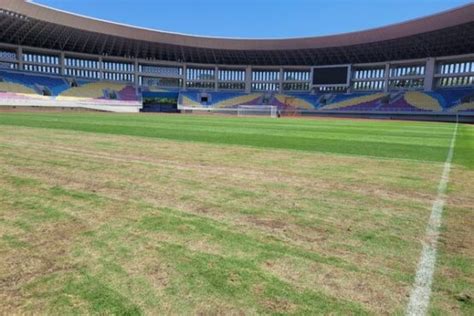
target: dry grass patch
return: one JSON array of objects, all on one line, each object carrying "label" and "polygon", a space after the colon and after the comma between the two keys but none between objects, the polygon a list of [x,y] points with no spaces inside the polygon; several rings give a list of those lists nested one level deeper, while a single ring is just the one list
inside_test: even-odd
[{"label": "dry grass patch", "polygon": [[474,311],[474,197],[474,180],[474,171],[456,165],[452,171],[448,193],[447,206],[444,213],[442,230],[440,238],[438,262],[433,288],[433,295],[431,313],[435,315],[449,314],[456,315],[472,315]]},{"label": "dry grass patch", "polygon": [[342,298],[349,301],[356,301],[361,303],[368,310],[375,314],[391,314],[399,309],[405,303],[407,292],[410,286],[401,282],[397,284],[388,278],[375,273],[363,273],[351,271],[324,264],[316,263],[304,260],[297,260],[293,258],[283,258],[275,261],[267,261],[261,266],[266,270],[278,277],[298,287],[309,288],[313,288],[318,287],[333,296]]}]

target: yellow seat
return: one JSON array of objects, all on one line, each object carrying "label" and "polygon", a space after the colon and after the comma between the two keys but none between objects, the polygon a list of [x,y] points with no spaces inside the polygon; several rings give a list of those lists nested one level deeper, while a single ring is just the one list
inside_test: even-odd
[{"label": "yellow seat", "polygon": [[470,102],[468,103],[463,103],[451,108],[449,111],[451,112],[455,112],[464,111],[474,110],[474,102]]},{"label": "yellow seat", "polygon": [[184,96],[182,96],[181,103],[181,105],[188,107],[201,107],[202,105],[198,102],[188,97]]},{"label": "yellow seat", "polygon": [[413,92],[406,92],[404,96],[405,101],[409,104],[419,109],[437,112],[441,112],[443,110],[441,106],[438,101],[434,98],[424,93],[415,91],[411,91]]},{"label": "yellow seat", "polygon": [[127,85],[119,83],[103,82],[95,82],[93,83],[88,83],[78,87],[71,88],[67,90],[60,94],[59,98],[66,98],[92,99],[96,99],[100,98],[104,96],[104,91],[106,90],[119,91],[125,88]]},{"label": "yellow seat", "polygon": [[224,100],[215,104],[214,107],[219,108],[233,107],[236,106],[247,103],[251,101],[261,97],[263,95],[259,93],[250,93],[252,94],[248,94]]},{"label": "yellow seat", "polygon": [[372,94],[353,98],[339,102],[334,103],[327,105],[322,108],[324,110],[332,110],[339,109],[356,105],[373,101],[388,95],[387,93],[374,93],[376,94]]},{"label": "yellow seat", "polygon": [[38,95],[38,93],[33,89],[20,84],[7,82],[0,82],[0,91],[14,93],[27,94],[31,94]]}]

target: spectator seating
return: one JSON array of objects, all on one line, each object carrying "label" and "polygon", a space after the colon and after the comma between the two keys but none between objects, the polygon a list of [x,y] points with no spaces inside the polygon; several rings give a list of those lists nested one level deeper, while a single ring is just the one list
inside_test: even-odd
[{"label": "spectator seating", "polygon": [[305,110],[314,110],[316,107],[316,102],[312,103],[307,100],[302,96],[293,95],[287,94],[276,94],[275,97],[275,104],[280,107],[286,108],[287,107]]},{"label": "spectator seating", "polygon": [[2,81],[4,82],[0,82],[0,92],[9,93],[26,94],[30,94],[34,95],[38,93],[33,89],[24,85],[16,83],[8,82]]},{"label": "spectator seating", "polygon": [[87,83],[80,86],[71,88],[61,93],[60,97],[86,98],[89,99],[117,99],[117,97],[109,97],[113,94],[126,88],[125,84],[114,83],[108,82],[90,82],[92,83]]},{"label": "spectator seating", "polygon": [[241,105],[257,105],[261,103],[262,94],[260,93],[252,93],[250,94],[245,94],[238,96],[230,97],[225,99],[221,99],[221,100],[215,103],[215,106],[219,108],[228,108],[235,107]]},{"label": "spectator seating", "polygon": [[436,112],[441,112],[443,109],[439,101],[428,94],[422,92],[414,91],[404,93],[404,98],[407,103],[412,106],[420,110]]},{"label": "spectator seating", "polygon": [[[204,93],[193,91],[184,92],[180,93],[180,104],[185,106],[200,107],[215,107],[224,108],[247,104],[251,105],[266,104],[276,105],[281,109],[336,111],[360,111],[393,112],[432,112],[455,111],[471,111],[474,100],[474,88],[465,88],[461,89],[442,89],[433,92],[411,91],[402,91],[387,93],[382,92],[372,93],[320,93],[316,94],[304,93],[266,94],[267,101],[263,103],[264,93],[253,93],[247,94],[239,92],[216,92]],[[201,102],[201,96],[207,96],[207,102]],[[471,95],[471,99],[465,99]]]},{"label": "spectator seating", "polygon": [[69,88],[69,84],[65,79],[58,77],[51,77],[43,75],[37,74],[29,74],[13,71],[0,71],[0,76],[4,82],[8,82],[14,84],[25,86],[29,91],[25,93],[44,95],[43,94],[44,87],[48,90],[51,95],[57,95]]},{"label": "spectator seating", "polygon": [[[205,107],[226,108],[230,108],[235,107],[239,105],[256,105],[261,104],[261,100],[264,95],[261,93],[251,93],[249,94],[237,92],[218,92],[204,93],[193,91],[189,92],[184,92],[180,93],[179,103],[183,106],[190,107]],[[207,102],[201,102],[201,96],[207,96]]]},{"label": "spectator seating", "polygon": [[121,83],[98,81],[93,82],[84,80],[75,80],[79,87],[70,87],[70,83],[65,78],[54,76],[49,76],[38,74],[24,73],[16,71],[4,70],[0,70],[0,92],[7,92],[21,94],[27,94],[35,97],[44,95],[54,97],[61,99],[65,98],[88,99],[107,99],[129,101],[138,101],[139,99],[135,90],[135,87]]},{"label": "spectator seating", "polygon": [[[345,111],[408,112],[459,112],[474,111],[474,87],[463,87],[461,88],[443,88],[431,92],[415,91],[371,92],[338,93],[330,92],[319,93],[297,92],[276,93],[272,92],[257,92],[251,93],[224,91],[220,92],[204,92],[197,90],[184,91],[179,93],[179,104],[187,107],[220,108],[234,108],[240,105],[275,105],[282,109],[290,109],[306,111]],[[137,92],[135,86],[124,83],[75,79],[73,88],[70,80],[60,76],[24,72],[8,69],[0,69],[0,98],[5,99],[20,98],[37,98],[43,100],[68,100],[72,102],[84,100],[95,100],[99,103],[110,103],[122,101],[139,103],[140,97],[140,91],[147,91],[148,87],[141,87]],[[177,89],[165,89],[161,91],[174,91],[178,93]]]},{"label": "spectator seating", "polygon": [[339,110],[343,109],[346,110],[355,110],[354,106],[355,107],[363,108],[367,110],[374,110],[378,100],[379,102],[383,97],[387,96],[387,93],[373,93],[375,94],[362,95],[358,96],[355,93],[355,97],[349,98],[341,101],[337,101],[326,105],[321,108],[323,110]]},{"label": "spectator seating", "polygon": [[474,112],[474,102],[471,102],[467,103],[462,103],[449,109],[450,112]]}]

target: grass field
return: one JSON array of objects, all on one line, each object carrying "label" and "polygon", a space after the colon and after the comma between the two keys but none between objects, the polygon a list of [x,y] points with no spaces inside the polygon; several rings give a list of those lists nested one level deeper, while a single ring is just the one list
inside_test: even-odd
[{"label": "grass field", "polygon": [[[404,314],[413,282],[429,217],[454,129],[454,124],[380,121],[242,118],[193,116],[129,115],[82,113],[0,113],[0,314],[38,313],[43,314],[269,314]],[[433,315],[473,315],[474,309],[474,245],[474,126],[460,125],[457,138],[445,209],[430,310]]]}]

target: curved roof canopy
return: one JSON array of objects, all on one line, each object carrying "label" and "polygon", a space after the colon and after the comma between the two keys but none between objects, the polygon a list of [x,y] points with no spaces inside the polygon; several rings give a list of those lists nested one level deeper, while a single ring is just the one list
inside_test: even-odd
[{"label": "curved roof canopy", "polygon": [[474,3],[426,17],[384,27],[363,31],[328,36],[286,39],[239,39],[204,37],[170,33],[135,27],[99,20],[70,13],[35,4],[25,0],[0,0],[0,42],[83,53],[115,56],[209,64],[266,65],[314,65],[362,63],[474,53]]}]

